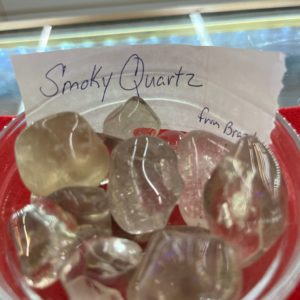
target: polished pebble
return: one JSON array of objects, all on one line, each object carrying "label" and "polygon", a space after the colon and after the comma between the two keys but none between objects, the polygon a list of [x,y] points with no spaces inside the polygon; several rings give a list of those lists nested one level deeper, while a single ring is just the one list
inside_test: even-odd
[{"label": "polished pebble", "polygon": [[34,201],[42,201],[46,199],[53,202],[61,207],[65,211],[69,213],[74,217],[78,224],[77,231],[80,236],[79,238],[87,238],[94,235],[112,235],[112,225],[107,193],[102,188],[96,187],[67,187],[59,190],[45,197],[39,197]]},{"label": "polished pebble", "polygon": [[178,198],[183,187],[183,183],[177,168],[177,158],[175,152],[168,146],[166,142],[154,137],[143,137],[131,138],[121,143],[113,150],[111,160],[112,161],[109,178],[109,184],[108,188],[110,199],[110,206],[111,212],[115,220],[122,229],[127,232],[133,234],[142,234],[152,232],[166,226],[169,217],[176,204]]},{"label": "polished pebble", "polygon": [[179,208],[183,218],[188,225],[208,228],[203,206],[204,198],[203,200],[204,185],[210,177],[211,173],[218,163],[229,151],[233,145],[232,143],[209,132],[197,130],[198,131],[193,131],[185,135],[180,142],[177,148],[179,172],[184,181],[185,186],[179,198]]},{"label": "polished pebble", "polygon": [[208,218],[210,230],[227,240],[238,249],[240,260],[244,266],[247,266],[259,258],[262,253],[268,249],[278,238],[283,232],[285,221],[285,212],[279,200],[273,197],[265,186],[258,172],[251,164],[229,156],[224,159],[213,172],[209,181],[207,182],[204,193],[205,203],[204,207]]},{"label": "polished pebble", "polygon": [[71,300],[79,300],[83,299],[96,300],[100,299],[115,300],[123,299],[119,291],[105,286],[105,283],[114,280],[120,280],[121,277],[130,276],[132,272],[138,265],[142,257],[142,250],[139,245],[129,240],[113,237],[101,237],[84,241],[69,257],[61,273],[60,278],[63,285],[68,295]]},{"label": "polished pebble", "polygon": [[21,133],[17,139],[15,145],[15,156],[19,172],[24,183],[31,192],[37,195],[45,196],[63,187],[80,185],[81,186],[97,186],[103,179],[107,177],[109,166],[109,154],[107,148],[99,136],[95,133],[86,120],[77,113],[69,112],[64,112],[49,116],[32,124]]},{"label": "polished pebble", "polygon": [[21,269],[27,283],[31,286],[37,288],[44,288],[50,285],[57,280],[59,271],[64,264],[67,256],[76,243],[76,230],[77,224],[74,218],[68,213],[64,211],[57,205],[47,200],[40,203],[32,204],[26,206],[22,209],[13,214],[10,220],[9,226],[15,246]]},{"label": "polished pebble", "polygon": [[157,232],[150,241],[147,247],[142,261],[135,272],[128,288],[127,297],[128,300],[152,300],[156,299],[173,300],[207,300],[214,299],[231,300],[238,299],[241,289],[241,272],[235,251],[226,243],[219,238],[203,231],[199,228],[191,227],[193,228],[186,227],[181,230],[172,229],[164,230]]},{"label": "polished pebble", "polygon": [[160,120],[156,114],[149,105],[142,98],[138,97],[132,97],[123,104],[115,109],[106,117],[103,123],[103,133],[116,137],[123,139],[127,139],[137,134],[137,130],[144,129],[148,130],[141,130],[142,133],[147,133],[150,135],[157,135],[159,131],[160,127]]}]

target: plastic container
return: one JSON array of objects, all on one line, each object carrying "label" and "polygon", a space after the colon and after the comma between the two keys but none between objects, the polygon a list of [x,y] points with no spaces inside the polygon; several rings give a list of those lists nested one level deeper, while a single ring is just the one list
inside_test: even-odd
[{"label": "plastic container", "polygon": [[[283,299],[289,295],[297,284],[300,277],[300,188],[299,184],[300,174],[299,138],[283,118],[268,113],[253,103],[247,103],[241,100],[235,103],[235,107],[230,109],[226,104],[221,106],[216,102],[212,102],[209,107],[205,104],[187,100],[184,94],[177,93],[175,99],[173,95],[162,95],[161,100],[144,97],[162,120],[162,128],[186,131],[201,129],[212,132],[232,141],[236,141],[238,137],[238,132],[247,132],[247,126],[238,112],[248,110],[257,119],[263,120],[252,125],[259,136],[266,137],[264,141],[270,143],[280,163],[287,186],[286,198],[288,209],[288,219],[285,232],[275,245],[256,262],[243,271],[244,281],[242,299]],[[17,136],[26,125],[25,115],[21,114],[0,134],[0,164],[1,168],[0,179],[0,234],[1,238],[0,257],[0,299],[31,299],[62,300],[67,299],[62,287],[58,283],[46,289],[37,291],[26,286],[19,271],[11,239],[7,228],[8,220],[11,214],[29,202],[30,194],[21,181],[17,170],[14,155],[14,143]],[[106,115],[122,102],[130,96],[127,91],[123,93],[117,102],[109,101],[86,111],[80,111],[91,123],[97,130],[101,131],[101,124]],[[47,111],[47,102],[31,112],[31,117],[43,110]],[[229,121],[232,128],[239,129],[233,136],[224,130]],[[204,115],[210,120],[205,123],[199,116],[206,106],[209,110]],[[274,121],[274,130],[267,132],[265,124]],[[50,102],[59,103],[59,97]]]}]

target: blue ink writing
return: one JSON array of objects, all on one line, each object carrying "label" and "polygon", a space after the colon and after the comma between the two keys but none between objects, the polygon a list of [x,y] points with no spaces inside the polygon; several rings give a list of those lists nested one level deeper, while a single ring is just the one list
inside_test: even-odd
[{"label": "blue ink writing", "polygon": [[[121,70],[118,76],[119,81],[118,82],[120,89],[127,91],[133,91],[139,96],[141,89],[158,88],[163,89],[167,87],[181,88],[183,86],[187,86],[193,88],[198,88],[204,86],[197,78],[194,73],[188,72],[185,71],[183,66],[179,66],[175,71],[170,73],[160,72],[146,72],[146,65],[141,56],[135,53],[127,58],[121,68]],[[76,90],[79,91],[84,91],[90,89],[90,88],[99,89],[101,102],[105,101],[106,95],[112,83],[114,72],[108,72],[103,70],[103,66],[95,64],[92,67],[88,76],[79,80],[70,80],[69,76],[73,75],[73,71],[70,66],[60,62],[51,67],[44,75],[45,83],[39,87],[40,93],[45,97],[49,98],[54,97],[59,94],[65,94]],[[217,121],[206,119],[202,119],[205,124],[208,122],[219,127],[219,125]],[[203,111],[202,116],[206,112]]]},{"label": "blue ink writing", "polygon": [[204,107],[198,116],[199,122],[201,123],[212,125],[217,127],[220,128],[220,123],[217,121],[213,119],[209,118],[208,118],[206,114],[208,114],[210,110],[209,109],[208,107]]},{"label": "blue ink writing", "polygon": [[[248,135],[248,134],[241,131],[235,128],[234,122],[230,121],[228,121],[223,127],[221,123],[210,117],[209,116],[210,110],[209,108],[205,106],[198,115],[198,119],[199,123],[203,124],[203,125],[215,127],[222,131],[222,135],[223,134],[231,138],[241,138]],[[252,135],[256,136],[256,132]]]},{"label": "blue ink writing", "polygon": [[[53,97],[57,95],[59,91],[59,87],[56,82],[56,81],[51,78],[50,76],[52,72],[59,68],[61,68],[62,74],[63,77],[67,66],[62,63],[58,63],[47,71],[45,74],[45,78],[52,83],[52,87],[48,88],[49,90],[47,91],[41,87],[40,88],[40,92],[46,97]],[[52,91],[48,91],[50,90],[54,90]]]},{"label": "blue ink writing", "polygon": [[[119,79],[119,84],[122,89],[127,91],[136,90],[137,95],[139,96],[138,88],[142,81],[144,76],[144,63],[142,59],[136,54],[132,54],[127,60],[124,65],[121,71]],[[134,77],[129,79],[133,81],[131,82],[123,75],[130,74],[131,76],[132,65],[133,67],[134,73]],[[123,78],[125,77],[126,79]]]},{"label": "blue ink writing", "polygon": [[40,87],[40,92],[46,97],[54,97],[60,93],[64,94],[73,90],[85,90],[88,88],[99,88],[103,87],[101,98],[102,103],[104,101],[107,90],[114,72],[109,73],[109,75],[105,76],[101,76],[98,74],[102,71],[102,66],[98,66],[95,64],[92,69],[90,77],[82,81],[78,81],[74,80],[74,81],[67,80],[63,82],[62,87],[60,87],[55,79],[59,75],[62,80],[65,76],[68,69],[67,65],[63,64],[64,63],[60,63],[55,65],[55,66],[51,68],[45,73],[45,77],[48,83],[47,88],[43,87]]},{"label": "blue ink writing", "polygon": [[185,85],[190,86],[188,87],[198,88],[204,85],[196,81],[195,74],[190,72],[186,74],[183,70],[183,66],[180,66],[179,69],[172,74],[164,74],[158,73],[154,75],[146,72],[146,66],[142,58],[137,54],[132,54],[126,61],[121,71],[119,78],[119,83],[120,87],[124,90],[129,91],[135,90],[138,96],[139,94],[139,88],[163,88],[172,84],[178,87]]}]

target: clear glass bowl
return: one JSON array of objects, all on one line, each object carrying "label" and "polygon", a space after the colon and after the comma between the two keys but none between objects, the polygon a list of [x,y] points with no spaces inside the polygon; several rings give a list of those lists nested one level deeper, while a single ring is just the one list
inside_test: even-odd
[{"label": "clear glass bowl", "polygon": [[[267,137],[264,141],[270,144],[281,165],[285,181],[287,185],[286,198],[288,209],[288,218],[285,232],[275,245],[256,262],[243,270],[244,282],[242,299],[283,299],[288,296],[297,284],[300,276],[300,187],[298,183],[300,179],[299,151],[297,147],[300,143],[299,137],[294,134],[287,123],[278,114],[276,118],[252,103],[246,103],[242,100],[235,102],[235,107],[229,110],[227,106],[212,101],[209,108],[209,118],[218,122],[223,126],[229,120],[242,131],[247,132],[247,127],[239,112],[250,110],[252,115],[256,117],[261,117],[262,122],[254,122],[255,129],[259,136]],[[12,242],[8,230],[8,221],[11,214],[29,202],[30,192],[24,187],[17,170],[14,155],[14,144],[17,137],[26,125],[25,115],[21,113],[0,135],[0,211],[1,215],[0,220],[1,245],[0,250],[0,299],[49,299],[62,300],[67,299],[62,288],[59,283],[40,291],[33,290],[26,285],[19,270]],[[173,95],[165,95],[160,99],[146,99],[162,120],[162,128],[186,131],[197,129],[203,129],[220,135],[234,142],[237,138],[227,134],[212,122],[200,122],[199,116],[207,104],[187,100],[178,92],[175,99]],[[119,96],[120,101],[113,101],[90,108],[88,110],[80,109],[80,113],[87,118],[96,130],[101,131],[104,117],[129,96],[127,93]],[[27,116],[39,115],[42,111],[47,112],[47,102],[31,111]],[[274,129],[270,132],[266,129],[265,122],[270,122],[274,121]],[[59,104],[59,96],[50,103]],[[72,111],[71,105],[68,110]]]}]

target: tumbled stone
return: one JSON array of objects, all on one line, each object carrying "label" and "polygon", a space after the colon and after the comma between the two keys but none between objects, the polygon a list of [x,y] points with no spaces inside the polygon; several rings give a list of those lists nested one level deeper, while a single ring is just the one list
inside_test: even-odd
[{"label": "tumbled stone", "polygon": [[229,151],[233,145],[232,143],[209,132],[197,130],[186,134],[180,142],[177,149],[178,159],[178,165],[180,174],[184,181],[185,187],[181,194],[178,202],[180,211],[184,220],[188,225],[195,226],[208,227],[203,207],[203,197],[204,185],[210,177],[211,173],[218,163]]},{"label": "tumbled stone", "polygon": [[80,185],[81,186],[98,186],[99,182],[107,176],[109,167],[109,154],[107,149],[103,142],[93,130],[85,119],[76,113],[68,112],[63,112],[46,117],[34,123],[24,130],[17,139],[15,145],[15,156],[19,172],[24,183],[30,191],[37,195],[47,195],[63,187]]},{"label": "tumbled stone", "polygon": [[118,290],[104,285],[94,278],[93,277],[87,278],[81,275],[79,275],[74,278],[68,280],[70,281],[64,283],[64,288],[68,296],[68,300],[81,300],[85,299],[90,300],[124,300],[124,299]]},{"label": "tumbled stone", "polygon": [[272,196],[278,198],[278,202],[283,207],[283,194],[282,190],[283,186],[283,180],[279,164],[273,153],[271,152],[269,148],[262,143],[254,136],[249,135],[241,139],[240,139],[236,146],[231,151],[230,155],[238,159],[247,163],[251,164],[252,168],[256,169],[264,185],[269,192]]},{"label": "tumbled stone", "polygon": [[[138,97],[133,97],[128,100],[122,105],[118,107],[107,116],[104,121],[103,126],[103,132],[106,134],[117,137],[123,139],[127,139],[134,136],[134,132],[136,129],[141,129],[146,128],[147,132],[142,130],[143,134],[147,133],[151,135],[155,135],[159,132],[160,126],[160,121],[157,115],[152,109],[142,98]],[[137,130],[135,133],[137,136]]]},{"label": "tumbled stone", "polygon": [[76,242],[76,236],[75,231],[77,226],[76,222],[70,214],[64,211],[57,205],[46,200],[40,203],[32,204],[26,206],[22,209],[13,214],[10,220],[10,231],[12,235],[21,269],[27,283],[36,288],[44,288],[50,285],[57,280],[58,272],[65,262],[66,257]]},{"label": "tumbled stone", "polygon": [[237,248],[242,263],[245,267],[254,261],[275,242],[278,237],[282,234],[284,227],[285,219],[283,206],[278,200],[278,198],[272,196],[262,181],[258,171],[250,164],[235,158],[229,156],[222,161],[214,171],[206,185],[204,194],[205,200],[204,205],[211,231],[221,236]]},{"label": "tumbled stone", "polygon": [[185,133],[181,131],[171,130],[166,130],[164,131],[157,136],[162,139],[168,143],[172,149],[176,150],[180,142],[185,134]]},{"label": "tumbled stone", "polygon": [[59,190],[45,197],[39,197],[36,201],[42,201],[46,199],[53,202],[61,207],[65,211],[71,214],[77,222],[78,226],[77,230],[80,234],[81,238],[86,238],[93,235],[102,234],[111,235],[112,231],[111,216],[109,210],[109,206],[107,194],[103,189],[96,187],[67,187]]},{"label": "tumbled stone", "polygon": [[115,222],[113,222],[113,236],[130,240],[135,242],[141,245],[145,246],[151,237],[154,233],[154,232],[147,233],[141,234],[131,234],[125,231]]},{"label": "tumbled stone", "polygon": [[231,300],[238,299],[241,288],[241,272],[236,253],[228,244],[219,238],[202,231],[200,228],[192,228],[186,227],[182,230],[164,230],[156,233],[150,241],[146,249],[143,259],[135,272],[128,288],[128,300],[152,299],[181,300],[216,299]]},{"label": "tumbled stone", "polygon": [[97,134],[102,140],[109,150],[112,151],[112,150],[117,144],[123,140],[123,139],[109,135],[108,135],[104,133],[97,133]]},{"label": "tumbled stone", "polygon": [[115,220],[122,229],[132,234],[141,234],[151,232],[165,227],[183,186],[182,180],[179,175],[177,168],[177,158],[175,153],[164,141],[154,137],[141,136],[137,138],[132,138],[120,143],[112,152],[108,191],[109,191],[111,212]]},{"label": "tumbled stone", "polygon": [[113,300],[122,298],[118,291],[105,286],[106,281],[111,281],[112,279],[119,280],[121,276],[128,276],[141,260],[142,254],[142,250],[139,245],[131,241],[124,239],[112,237],[102,237],[100,238],[94,238],[83,242],[71,255],[67,261],[61,273],[61,281],[68,294],[71,299],[87,299],[91,300],[106,299]]}]

